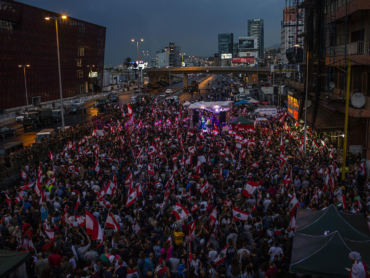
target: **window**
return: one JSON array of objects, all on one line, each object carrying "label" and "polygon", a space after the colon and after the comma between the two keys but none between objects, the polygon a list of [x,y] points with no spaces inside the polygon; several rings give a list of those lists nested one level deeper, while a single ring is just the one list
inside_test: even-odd
[{"label": "window", "polygon": [[77,70],[77,78],[83,78],[83,70]]},{"label": "window", "polygon": [[84,48],[82,47],[80,48],[79,48],[78,52],[78,56],[84,56]]},{"label": "window", "polygon": [[77,67],[81,67],[82,65],[82,59],[76,59],[77,65]]}]

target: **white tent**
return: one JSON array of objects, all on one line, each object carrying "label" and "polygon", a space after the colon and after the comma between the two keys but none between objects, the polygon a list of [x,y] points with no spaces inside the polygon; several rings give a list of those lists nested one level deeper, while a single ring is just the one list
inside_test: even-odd
[{"label": "white tent", "polygon": [[256,103],[260,102],[252,98],[248,99],[250,100],[247,100],[248,102],[252,103]]},{"label": "white tent", "polygon": [[221,109],[225,111],[228,110],[233,103],[233,101],[220,101],[208,102],[200,101],[202,102],[197,102],[192,104],[187,108],[192,109],[205,109],[210,110]]},{"label": "white tent", "polygon": [[184,106],[188,106],[192,104],[188,101],[187,101],[182,105]]}]

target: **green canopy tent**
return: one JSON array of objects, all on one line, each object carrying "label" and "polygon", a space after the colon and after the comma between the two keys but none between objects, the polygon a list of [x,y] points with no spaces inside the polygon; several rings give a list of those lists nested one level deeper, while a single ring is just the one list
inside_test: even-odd
[{"label": "green canopy tent", "polygon": [[254,130],[254,122],[250,120],[249,120],[243,116],[240,116],[230,121],[230,125],[234,128],[238,125],[238,128],[246,129],[250,129]]},{"label": "green canopy tent", "polygon": [[16,270],[16,269],[28,260],[31,256],[32,255],[28,252],[16,252],[10,251],[0,250],[0,278],[4,278],[9,276],[9,274]]},{"label": "green canopy tent", "polygon": [[[364,215],[349,214],[343,213],[338,212],[335,206],[331,205],[325,210],[318,211],[314,211],[302,209],[298,209],[297,216],[297,225],[298,227],[297,232],[302,234],[313,235],[323,235],[327,231],[331,232],[338,231],[342,237],[348,239],[352,240],[363,241],[370,240],[370,231],[367,227],[365,230],[363,225],[367,226],[366,219]],[[350,225],[349,221],[353,222]]]},{"label": "green canopy tent", "polygon": [[367,226],[366,217],[362,214],[354,214],[339,212],[333,204],[326,209],[319,211],[308,210],[299,208],[297,211],[296,221],[297,227],[293,243],[293,248],[291,260],[291,272],[300,274],[315,275],[331,278],[332,277],[348,277],[349,273],[344,267],[351,268],[351,263],[348,256],[350,252],[355,251],[360,253],[364,262],[370,267],[370,254],[368,251],[370,247],[370,232]]},{"label": "green canopy tent", "polygon": [[370,264],[370,254],[368,251],[370,247],[370,241],[361,242],[345,239],[340,236],[339,232],[334,232],[327,235],[314,236],[297,233],[294,239],[294,247],[292,253],[291,268],[291,272],[300,274],[321,276],[329,278],[343,277],[349,277],[349,272],[344,268],[352,268],[351,262],[349,259],[349,253],[353,251],[359,252],[362,256],[362,260],[369,268]]}]

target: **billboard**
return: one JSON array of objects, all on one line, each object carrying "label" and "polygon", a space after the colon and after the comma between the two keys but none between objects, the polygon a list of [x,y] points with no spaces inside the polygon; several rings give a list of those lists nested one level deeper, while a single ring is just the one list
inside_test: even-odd
[{"label": "billboard", "polygon": [[98,72],[89,72],[89,78],[97,78],[98,76]]},{"label": "billboard", "polygon": [[232,58],[232,63],[254,63],[254,59],[256,58],[252,57],[240,57],[238,58]]},{"label": "billboard", "polygon": [[249,49],[257,49],[258,47],[257,42],[257,38],[253,37],[239,37],[239,41],[238,45],[239,47],[239,51],[243,51]]},{"label": "billboard", "polygon": [[221,59],[232,59],[232,54],[230,53],[225,53],[221,54]]},{"label": "billboard", "polygon": [[299,105],[299,100],[289,95],[288,96],[288,114],[296,120],[298,121]]}]

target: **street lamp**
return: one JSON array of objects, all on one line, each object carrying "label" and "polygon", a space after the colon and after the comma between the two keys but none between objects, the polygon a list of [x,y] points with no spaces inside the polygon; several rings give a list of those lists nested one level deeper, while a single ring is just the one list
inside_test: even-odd
[{"label": "street lamp", "polygon": [[63,96],[62,89],[61,75],[60,58],[59,46],[58,27],[58,20],[61,19],[67,19],[67,16],[63,15],[60,17],[45,17],[45,20],[49,20],[51,19],[55,21],[56,31],[57,52],[58,60],[59,79],[60,95],[61,108],[62,124],[62,128],[63,132],[65,131],[64,116]]},{"label": "street lamp", "polygon": [[148,51],[143,51],[143,54],[145,58],[144,57],[144,62],[146,62],[146,58],[149,54],[148,55]]},{"label": "street lamp", "polygon": [[91,65],[87,65],[88,68],[90,68],[91,81],[92,89],[92,95],[93,93],[93,79],[92,68],[96,66],[94,65],[89,66]]},{"label": "street lamp", "polygon": [[135,42],[136,40],[137,44],[137,51],[138,59],[138,63],[137,67],[138,65],[139,74],[138,81],[138,85],[140,100],[140,107],[141,105],[141,96],[140,81],[140,70],[139,61],[140,63],[139,54],[139,42],[143,42],[144,41],[143,39],[137,40],[133,39],[130,41]]},{"label": "street lamp", "polygon": [[17,65],[21,68],[23,68],[24,73],[25,89],[26,95],[26,99],[27,111],[29,111],[28,102],[27,84],[26,79],[26,68],[31,66],[29,65]]}]

